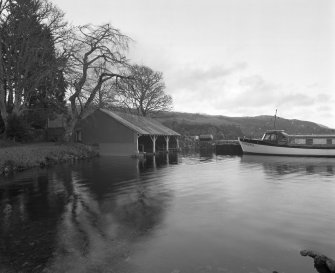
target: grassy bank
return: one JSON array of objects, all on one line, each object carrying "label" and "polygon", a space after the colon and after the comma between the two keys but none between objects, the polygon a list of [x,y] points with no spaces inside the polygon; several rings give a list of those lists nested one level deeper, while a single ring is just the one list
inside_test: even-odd
[{"label": "grassy bank", "polygon": [[43,167],[52,165],[61,162],[71,161],[81,159],[93,157],[98,155],[95,150],[88,146],[76,143],[68,143],[64,144],[52,143],[39,143],[37,144],[31,144],[15,146],[5,147],[0,148],[0,174],[7,174],[35,167]]}]

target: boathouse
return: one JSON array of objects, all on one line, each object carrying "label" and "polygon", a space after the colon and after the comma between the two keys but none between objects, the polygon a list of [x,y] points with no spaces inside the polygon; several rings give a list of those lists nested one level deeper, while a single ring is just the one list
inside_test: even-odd
[{"label": "boathouse", "polygon": [[76,142],[81,142],[86,144],[98,146],[101,155],[109,155],[128,156],[137,155],[141,153],[145,153],[154,154],[158,152],[167,152],[180,149],[178,140],[179,134],[163,125],[154,119],[141,116],[133,115],[121,112],[114,112],[103,109],[99,109],[80,121],[76,124],[74,137]]}]

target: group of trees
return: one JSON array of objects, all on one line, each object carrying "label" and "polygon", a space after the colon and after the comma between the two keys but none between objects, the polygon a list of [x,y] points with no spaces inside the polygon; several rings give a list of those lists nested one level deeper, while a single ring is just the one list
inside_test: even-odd
[{"label": "group of trees", "polygon": [[[46,110],[54,111],[58,108],[64,107],[65,90],[66,84],[62,70],[62,65],[63,59],[57,55],[56,47],[64,33],[66,25],[62,20],[63,14],[48,2],[43,3],[36,1],[7,1],[1,0],[0,5],[0,107],[2,126],[6,130],[10,125],[15,126],[19,119],[14,117],[24,117],[28,122],[37,127],[41,125],[41,116],[46,115],[41,110],[48,111]],[[40,112],[40,116],[35,114]],[[12,124],[8,123],[13,120]]]},{"label": "group of trees", "polygon": [[68,115],[67,131],[70,135],[76,122],[92,109],[99,107],[124,109],[144,116],[153,111],[166,110],[170,109],[172,102],[171,97],[165,93],[165,87],[162,73],[157,72],[146,66],[142,65],[131,64],[127,58],[128,47],[131,39],[109,24],[99,25],[70,26],[65,20],[64,13],[47,0],[0,0],[0,119],[2,131],[7,134],[14,121],[23,120],[27,126],[38,128],[45,128],[47,118],[57,113],[63,113]]}]

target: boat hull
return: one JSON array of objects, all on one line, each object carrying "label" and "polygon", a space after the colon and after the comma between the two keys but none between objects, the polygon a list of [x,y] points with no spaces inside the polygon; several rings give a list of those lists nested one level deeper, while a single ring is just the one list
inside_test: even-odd
[{"label": "boat hull", "polygon": [[335,157],[335,147],[325,147],[321,148],[313,147],[305,147],[301,146],[301,147],[282,146],[270,145],[266,144],[261,141],[244,139],[239,139],[239,142],[243,151],[243,153],[250,154],[274,155],[291,156],[303,156],[326,157]]}]

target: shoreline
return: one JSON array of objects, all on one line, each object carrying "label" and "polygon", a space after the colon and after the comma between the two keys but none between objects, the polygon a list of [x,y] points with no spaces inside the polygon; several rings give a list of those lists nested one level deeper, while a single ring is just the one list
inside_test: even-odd
[{"label": "shoreline", "polygon": [[51,166],[59,163],[75,161],[82,159],[86,159],[98,156],[98,152],[90,146],[78,143],[36,143],[30,144],[0,148],[0,176],[5,176],[33,168],[38,167],[42,167],[40,168]]}]

